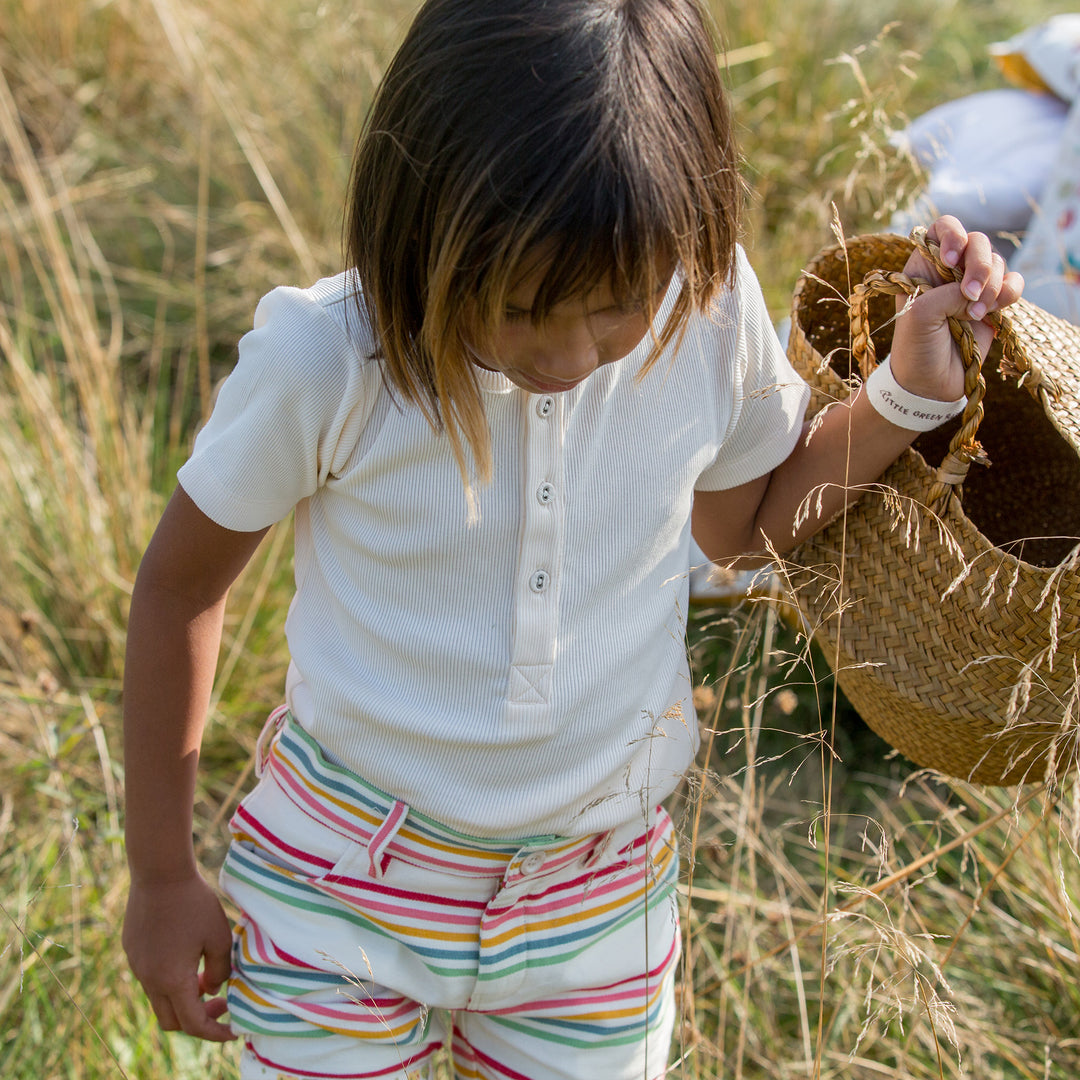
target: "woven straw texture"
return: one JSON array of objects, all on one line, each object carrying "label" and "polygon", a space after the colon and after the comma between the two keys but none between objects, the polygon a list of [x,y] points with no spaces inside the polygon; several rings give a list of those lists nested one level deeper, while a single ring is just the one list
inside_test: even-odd
[{"label": "woven straw texture", "polygon": [[[938,468],[968,415],[920,438],[868,493],[793,554],[788,575],[792,594],[850,701],[870,726],[918,765],[979,783],[1008,784],[1059,777],[1076,763],[1080,742],[1078,649],[1080,637],[1080,329],[1021,301],[1002,318],[997,341],[983,368],[986,388],[978,439],[992,464],[972,466],[963,484],[934,499]],[[794,297],[789,357],[813,389],[811,413],[848,394],[853,360],[848,296],[870,271],[900,272],[914,244],[894,235],[858,237],[820,253],[800,279]],[[878,356],[889,352],[895,303],[893,295],[873,295],[866,315]]]}]

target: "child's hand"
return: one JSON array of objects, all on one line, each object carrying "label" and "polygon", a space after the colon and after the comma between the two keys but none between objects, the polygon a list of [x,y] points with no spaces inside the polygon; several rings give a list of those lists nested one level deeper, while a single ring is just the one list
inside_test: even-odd
[{"label": "child's hand", "polygon": [[163,1031],[180,1030],[202,1039],[223,1042],[236,1038],[228,1026],[218,1021],[228,1007],[221,996],[202,1000],[204,995],[215,995],[230,974],[231,933],[228,919],[214,893],[197,873],[187,880],[159,884],[131,883],[122,941],[132,969],[147,994]]},{"label": "child's hand", "polygon": [[[1006,271],[1004,260],[993,251],[987,235],[976,232],[968,233],[956,218],[944,215],[927,230],[928,238],[938,241],[944,263],[963,268],[963,282],[943,282],[934,268],[917,250],[904,267],[907,275],[929,280],[938,286],[918,297],[896,322],[891,357],[892,372],[902,387],[915,395],[945,401],[957,400],[964,395],[963,361],[946,323],[949,316],[970,320],[981,355],[985,356],[993,337],[992,327],[982,321],[987,313],[1004,308],[1020,297],[1024,283],[1020,274]],[[903,310],[908,298],[898,298],[897,311]]]}]

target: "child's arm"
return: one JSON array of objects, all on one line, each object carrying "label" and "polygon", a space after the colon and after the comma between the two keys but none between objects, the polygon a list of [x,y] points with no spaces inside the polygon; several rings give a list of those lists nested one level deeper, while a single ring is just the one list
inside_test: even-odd
[{"label": "child's arm", "polygon": [[[765,562],[767,545],[781,554],[818,530],[864,485],[871,483],[913,442],[918,432],[898,427],[879,414],[860,391],[851,401],[829,409],[811,438],[801,438],[788,458],[769,474],[747,484],[723,491],[697,491],[692,515],[695,540],[712,560],[725,563],[740,555],[753,554]],[[964,267],[964,281],[944,283],[918,252],[907,262],[906,273],[940,283],[916,299],[896,322],[890,363],[897,382],[912,394],[942,401],[953,401],[963,396],[963,362],[946,323],[949,316],[971,319],[978,346],[984,356],[992,340],[992,328],[980,321],[987,313],[1009,305],[1019,297],[1024,283],[1018,274],[1005,272],[1003,260],[993,253],[988,238],[980,233],[967,233],[955,218],[943,217],[930,228],[928,236],[939,241],[945,263]],[[799,509],[812,492],[810,512],[797,531],[792,531]]]},{"label": "child's arm", "polygon": [[214,677],[226,597],[230,585],[251,556],[265,531],[242,534],[215,525],[179,487],[169,503],[139,568],[131,604],[124,682],[124,740],[126,791],[126,847],[132,879],[122,941],[133,971],[144,987],[162,1027],[221,1042],[233,1037],[227,1026],[217,1021],[226,1009],[222,998],[201,999],[216,993],[229,974],[231,935],[225,912],[196,866],[192,841],[193,796],[201,737]]}]

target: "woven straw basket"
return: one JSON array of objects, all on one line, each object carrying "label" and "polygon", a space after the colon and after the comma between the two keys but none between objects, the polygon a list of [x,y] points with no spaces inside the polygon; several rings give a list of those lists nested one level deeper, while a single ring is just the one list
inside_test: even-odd
[{"label": "woven straw basket", "polygon": [[[874,730],[919,766],[980,783],[1004,784],[1060,778],[1080,757],[1080,329],[1021,301],[1001,317],[982,383],[978,355],[967,356],[969,405],[963,417],[921,437],[863,498],[790,556],[790,584],[796,601],[853,706]],[[896,297],[874,291],[899,282],[914,242],[895,236],[863,236],[821,252],[801,277],[794,296],[789,358],[813,389],[811,414],[848,393],[854,356],[867,372],[890,348]],[[991,465],[974,464],[964,479],[967,459],[979,459],[980,442]]]}]

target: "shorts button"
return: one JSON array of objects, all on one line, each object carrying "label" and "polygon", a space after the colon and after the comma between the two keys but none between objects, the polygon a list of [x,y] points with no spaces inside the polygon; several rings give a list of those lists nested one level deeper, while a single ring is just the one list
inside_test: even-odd
[{"label": "shorts button", "polygon": [[545,858],[543,852],[532,852],[523,858],[521,865],[521,870],[524,875],[533,874],[540,870],[544,864]]}]

